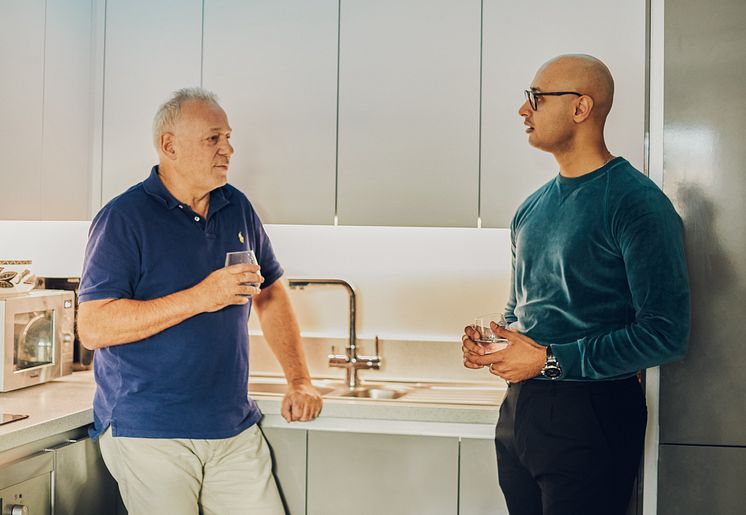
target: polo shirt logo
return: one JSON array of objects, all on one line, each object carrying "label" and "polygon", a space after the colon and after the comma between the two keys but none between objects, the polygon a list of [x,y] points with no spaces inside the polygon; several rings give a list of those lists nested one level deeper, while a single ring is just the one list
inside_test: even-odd
[{"label": "polo shirt logo", "polygon": [[243,244],[245,241],[244,237],[241,231],[239,231],[238,234],[238,238],[241,244]]}]

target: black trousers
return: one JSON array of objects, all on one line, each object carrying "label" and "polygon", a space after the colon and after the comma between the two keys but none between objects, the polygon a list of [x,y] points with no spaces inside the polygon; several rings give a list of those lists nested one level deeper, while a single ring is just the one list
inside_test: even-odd
[{"label": "black trousers", "polygon": [[511,515],[625,515],[642,455],[647,414],[643,390],[636,377],[622,380],[587,382],[532,380],[510,385],[500,410],[495,439],[499,481]]}]

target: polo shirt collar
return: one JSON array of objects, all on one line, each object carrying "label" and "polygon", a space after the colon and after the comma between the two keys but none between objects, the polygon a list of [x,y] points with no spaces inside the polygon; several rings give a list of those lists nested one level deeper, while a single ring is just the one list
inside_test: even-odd
[{"label": "polo shirt collar", "polygon": [[[143,187],[145,192],[160,202],[168,209],[173,209],[181,204],[168,190],[163,183],[158,174],[159,166],[154,165],[149,176],[143,183]],[[210,198],[209,217],[230,203],[230,192],[226,188],[220,187],[210,192]]]},{"label": "polo shirt collar", "polygon": [[144,191],[160,202],[169,209],[177,207],[180,203],[168,190],[163,183],[158,175],[159,166],[155,165],[151,170],[150,176],[143,182]]},{"label": "polo shirt collar", "polygon": [[210,203],[208,213],[208,218],[212,216],[230,203],[229,199],[230,193],[227,189],[223,187],[219,187],[211,191],[210,196]]}]

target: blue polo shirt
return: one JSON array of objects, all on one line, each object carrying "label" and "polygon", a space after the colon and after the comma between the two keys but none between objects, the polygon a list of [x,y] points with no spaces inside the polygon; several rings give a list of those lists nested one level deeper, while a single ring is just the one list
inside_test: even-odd
[{"label": "blue polo shirt", "polygon": [[[113,436],[164,438],[216,439],[232,437],[259,421],[261,414],[247,393],[248,372],[248,322],[250,303],[231,306],[213,313],[202,313],[143,340],[96,350],[94,366],[97,388],[94,400],[94,426],[90,433],[94,438],[111,425]],[[81,302],[104,299],[152,300],[194,286],[214,271],[224,266],[226,252],[253,249],[265,278],[264,289],[274,283],[283,273],[259,218],[245,195],[229,184],[211,191],[208,217],[203,218],[171,195],[160,180],[156,165],[148,178],[112,200],[97,214],[91,225],[79,293]]]}]

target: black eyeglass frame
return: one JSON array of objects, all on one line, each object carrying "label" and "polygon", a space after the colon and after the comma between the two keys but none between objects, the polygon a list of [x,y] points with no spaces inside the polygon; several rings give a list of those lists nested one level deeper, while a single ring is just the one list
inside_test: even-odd
[{"label": "black eyeglass frame", "polygon": [[532,89],[526,89],[524,93],[533,111],[538,111],[537,97],[546,96],[556,96],[571,95],[575,95],[579,97],[585,96],[584,94],[577,92],[570,91],[550,92],[544,92],[536,91]]}]

